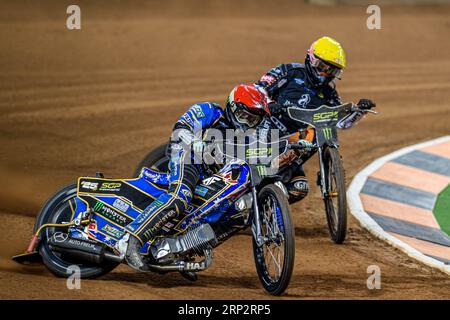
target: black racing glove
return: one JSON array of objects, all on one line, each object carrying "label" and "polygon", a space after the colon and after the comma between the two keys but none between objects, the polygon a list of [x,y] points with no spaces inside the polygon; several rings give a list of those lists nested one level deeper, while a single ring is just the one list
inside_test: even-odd
[{"label": "black racing glove", "polygon": [[304,150],[308,152],[310,151],[314,148],[314,144],[306,140],[302,140],[304,139],[300,140],[299,140],[297,144],[303,147],[303,151]]},{"label": "black racing glove", "polygon": [[361,98],[357,104],[358,107],[363,110],[369,110],[375,107],[376,107],[376,105],[373,101],[369,99],[365,99],[363,98],[362,100]]}]

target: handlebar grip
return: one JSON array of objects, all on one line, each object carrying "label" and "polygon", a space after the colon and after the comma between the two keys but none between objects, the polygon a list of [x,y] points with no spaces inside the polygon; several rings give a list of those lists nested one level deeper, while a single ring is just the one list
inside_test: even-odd
[{"label": "handlebar grip", "polygon": [[[309,147],[299,144],[290,144],[288,147],[289,149],[298,150],[308,149]],[[311,146],[313,149],[317,147],[316,144],[312,144],[312,146]]]},{"label": "handlebar grip", "polygon": [[305,147],[298,144],[290,144],[289,147],[289,149],[298,150],[302,149]]}]

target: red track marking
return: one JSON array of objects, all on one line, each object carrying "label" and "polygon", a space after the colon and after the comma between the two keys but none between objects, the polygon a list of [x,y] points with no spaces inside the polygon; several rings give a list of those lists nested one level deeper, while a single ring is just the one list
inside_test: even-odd
[{"label": "red track marking", "polygon": [[388,217],[413,223],[429,227],[440,229],[440,227],[431,211],[401,203],[365,194],[359,194],[365,211],[381,215]]},{"label": "red track marking", "polygon": [[403,236],[395,233],[387,232],[395,237],[411,246],[424,254],[431,255],[435,257],[443,258],[449,260],[450,260],[450,247],[444,246],[414,238]]},{"label": "red track marking", "polygon": [[369,176],[371,177],[388,182],[389,182],[437,194],[447,186],[450,182],[450,177],[445,176],[423,170],[400,164],[392,162],[388,162]]},{"label": "red track marking", "polygon": [[419,150],[434,154],[436,155],[445,157],[450,158],[450,141],[448,141],[442,143],[430,146],[420,149]]}]

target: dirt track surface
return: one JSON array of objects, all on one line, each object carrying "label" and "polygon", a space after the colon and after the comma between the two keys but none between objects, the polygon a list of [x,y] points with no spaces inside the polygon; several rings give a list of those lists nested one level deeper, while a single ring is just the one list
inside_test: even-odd
[{"label": "dirt track surface", "polygon": [[[68,31],[65,27],[67,1],[13,2],[0,4],[0,214],[0,298],[7,299],[80,299],[103,298],[122,299],[270,299],[258,282],[252,256],[250,235],[243,234],[231,239],[216,251],[216,258],[211,268],[200,275],[197,283],[190,283],[177,274],[161,275],[138,274],[123,265],[100,279],[82,281],[82,290],[68,290],[64,279],[55,278],[42,266],[28,267],[15,264],[9,257],[23,251],[28,244],[35,216],[43,202],[60,187],[73,181],[80,175],[92,175],[99,169],[109,177],[127,177],[148,150],[168,137],[174,120],[193,102],[211,100],[223,103],[230,89],[237,83],[254,81],[269,68],[283,62],[301,61],[310,42],[324,33],[338,38],[347,50],[349,66],[339,87],[344,100],[356,100],[364,95],[376,100],[380,114],[366,119],[356,128],[340,135],[348,183],[356,173],[374,159],[406,145],[449,134],[450,94],[450,7],[382,7],[382,31],[369,31],[365,26],[366,15],[364,7],[309,7],[296,1],[248,2],[241,6],[239,1],[216,1],[205,3],[179,0],[156,6],[153,2],[134,2],[128,7],[125,2],[109,1],[90,3],[82,0],[82,31]],[[311,298],[450,299],[450,278],[416,263],[403,254],[370,236],[351,217],[348,240],[341,246],[333,245],[328,236],[322,202],[314,182],[317,159],[307,165],[312,190],[308,198],[292,208],[296,229],[296,264],[290,287],[282,299]],[[368,290],[366,269],[369,265],[378,265],[382,272],[382,290]]]}]

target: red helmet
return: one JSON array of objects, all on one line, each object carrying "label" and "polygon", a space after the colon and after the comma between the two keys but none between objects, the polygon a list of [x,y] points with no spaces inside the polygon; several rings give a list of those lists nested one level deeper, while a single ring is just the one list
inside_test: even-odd
[{"label": "red helmet", "polygon": [[247,130],[249,128],[257,126],[261,121],[265,115],[270,115],[270,113],[267,102],[267,97],[262,93],[253,85],[246,85],[242,84],[235,87],[231,92],[228,99],[225,111],[225,115],[229,122],[237,129]]}]

